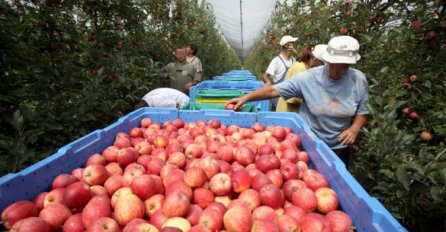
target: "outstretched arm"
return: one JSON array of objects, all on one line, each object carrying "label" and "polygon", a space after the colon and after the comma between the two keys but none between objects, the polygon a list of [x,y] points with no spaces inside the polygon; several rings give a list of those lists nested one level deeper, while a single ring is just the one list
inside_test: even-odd
[{"label": "outstretched arm", "polygon": [[235,98],[230,100],[226,103],[226,105],[231,104],[235,104],[234,110],[238,109],[238,108],[246,102],[253,101],[271,99],[278,97],[280,96],[273,85],[266,85],[261,88],[243,96],[239,98]]}]

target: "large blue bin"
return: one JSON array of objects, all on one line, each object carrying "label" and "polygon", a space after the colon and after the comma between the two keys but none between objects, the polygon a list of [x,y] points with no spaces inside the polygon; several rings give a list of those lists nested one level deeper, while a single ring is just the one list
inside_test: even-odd
[{"label": "large blue bin", "polygon": [[369,232],[376,231],[384,232],[399,231],[407,231],[383,206],[379,201],[368,194],[346,169],[341,160],[329,149],[325,143],[318,139],[302,119],[297,114],[291,113],[262,112],[256,113],[240,113],[232,111],[213,110],[185,111],[173,109],[141,108],[121,118],[116,122],[103,129],[95,131],[61,148],[53,155],[15,174],[9,174],[0,178],[0,212],[11,203],[22,200],[30,200],[40,192],[49,190],[53,179],[61,173],[68,173],[75,168],[83,166],[90,155],[101,152],[113,143],[116,134],[120,132],[128,132],[131,128],[139,126],[142,118],[149,117],[156,122],[162,123],[168,120],[179,118],[187,122],[202,120],[206,121],[217,119],[227,125],[233,124],[243,127],[249,127],[256,122],[260,122],[266,126],[277,125],[289,127],[301,137],[302,148],[308,152],[311,160],[310,166],[327,176],[333,189],[337,192],[341,209],[351,216],[357,231],[365,231]]}]

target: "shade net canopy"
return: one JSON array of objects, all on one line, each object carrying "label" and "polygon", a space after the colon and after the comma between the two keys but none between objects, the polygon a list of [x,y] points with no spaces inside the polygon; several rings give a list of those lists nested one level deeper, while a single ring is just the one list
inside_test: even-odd
[{"label": "shade net canopy", "polygon": [[250,50],[254,45],[255,42],[268,22],[276,6],[277,0],[207,0],[215,14],[217,26],[233,49],[234,49],[242,61],[244,61]]}]

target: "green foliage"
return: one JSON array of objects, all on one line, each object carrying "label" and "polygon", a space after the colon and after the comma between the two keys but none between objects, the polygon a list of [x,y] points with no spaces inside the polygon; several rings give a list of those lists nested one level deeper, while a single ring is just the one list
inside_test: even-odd
[{"label": "green foliage", "polygon": [[[365,73],[369,83],[369,106],[371,119],[362,131],[356,146],[359,151],[355,155],[352,173],[369,193],[378,198],[393,215],[410,231],[444,231],[446,227],[446,149],[446,110],[446,65],[446,22],[445,17],[446,3],[441,1],[351,1],[352,3],[338,1],[332,5],[327,6],[321,1],[305,0],[279,5],[264,35],[258,40],[254,49],[247,59],[245,67],[252,70],[259,76],[263,73],[273,56],[279,51],[278,42],[283,35],[288,34],[299,37],[297,51],[305,44],[314,45],[328,42],[330,38],[340,34],[342,28],[360,41],[362,60],[355,66]],[[419,115],[420,120],[412,120],[401,112],[406,106]],[[420,138],[421,131],[429,131],[434,137],[426,142]]]},{"label": "green foliage", "polygon": [[214,26],[215,22],[213,14],[204,6],[192,0],[174,1],[71,1],[50,0],[42,1],[2,1],[0,3],[0,74],[2,80],[0,86],[0,175],[18,171],[53,153],[60,147],[96,129],[104,127],[130,111],[146,92],[154,88],[166,86],[169,80],[161,67],[174,60],[173,52],[175,47],[193,42],[198,46],[204,69],[204,77],[207,78],[240,67],[240,62],[234,52],[230,49]]}]

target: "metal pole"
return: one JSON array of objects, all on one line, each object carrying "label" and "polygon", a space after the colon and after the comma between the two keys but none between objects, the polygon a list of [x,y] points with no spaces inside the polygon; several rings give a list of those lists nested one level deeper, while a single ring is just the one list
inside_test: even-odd
[{"label": "metal pole", "polygon": [[240,23],[241,29],[240,27],[241,31],[241,43],[242,49],[241,53],[242,57],[241,58],[243,62],[244,56],[244,47],[243,30],[243,22],[242,5],[242,0],[240,0]]}]

